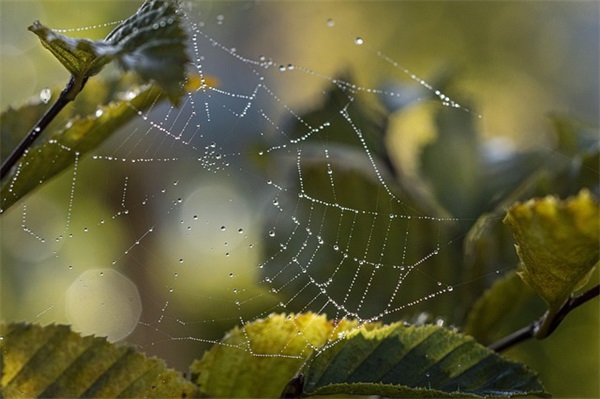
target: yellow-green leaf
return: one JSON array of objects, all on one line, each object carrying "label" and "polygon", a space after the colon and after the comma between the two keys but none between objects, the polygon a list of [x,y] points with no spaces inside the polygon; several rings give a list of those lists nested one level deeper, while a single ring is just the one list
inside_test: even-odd
[{"label": "yellow-green leaf", "polygon": [[[25,195],[38,186],[71,165],[87,152],[95,148],[138,114],[138,111],[146,110],[158,100],[164,98],[163,91],[152,85],[141,87],[132,87],[127,95],[106,105],[99,106],[95,112],[84,117],[75,117],[67,122],[62,128],[55,130],[47,140],[34,147],[30,148],[22,157],[19,164],[13,169],[13,174],[4,181],[0,193],[0,208],[3,212]],[[3,115],[1,122],[15,120],[15,115]],[[2,127],[2,135],[11,133]],[[27,106],[21,112],[27,113]],[[19,110],[11,112],[18,114]]]},{"label": "yellow-green leaf", "polygon": [[576,290],[586,283],[593,268],[599,261],[600,223],[600,207],[596,199],[586,190],[582,190],[577,196],[563,201],[551,196],[522,203],[517,203],[511,207],[504,221],[512,230],[517,242],[516,248],[521,261],[519,274],[525,282],[533,288],[548,304],[550,315],[549,319]]},{"label": "yellow-green leaf", "polygon": [[36,20],[28,29],[38,36],[43,46],[50,51],[73,76],[82,77],[80,78],[92,76],[98,73],[107,63],[111,62],[119,51],[117,47],[101,40],[93,40],[82,38],[79,39],[71,38],[55,32],[45,26]]},{"label": "yellow-green leaf", "polygon": [[213,397],[279,397],[287,382],[292,379],[315,348],[319,348],[329,340],[337,338],[339,332],[348,330],[357,324],[346,320],[338,323],[327,320],[326,316],[309,313],[296,315],[274,315],[245,325],[241,328],[236,327],[225,335],[222,342],[212,347],[201,359],[194,362],[191,367],[192,378],[199,386],[201,391]]},{"label": "yellow-green leaf", "polygon": [[177,372],[166,367],[163,361],[155,358],[147,358],[130,347],[111,344],[104,338],[90,336],[84,337],[71,331],[68,326],[58,325],[43,326],[20,324],[0,325],[2,339],[0,357],[2,369],[0,384],[4,396],[13,398],[118,397],[190,397],[196,394],[196,387]]}]

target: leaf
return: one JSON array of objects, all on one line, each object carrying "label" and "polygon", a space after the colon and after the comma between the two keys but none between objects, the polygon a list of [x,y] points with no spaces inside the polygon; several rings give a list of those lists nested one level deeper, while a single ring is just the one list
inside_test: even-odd
[{"label": "leaf", "polygon": [[467,215],[471,215],[480,210],[483,167],[483,157],[479,150],[480,140],[475,124],[473,115],[465,112],[458,112],[454,109],[441,106],[436,113],[437,139],[423,147],[420,159],[420,172],[424,179],[430,183],[437,199],[454,216],[463,217]]},{"label": "leaf", "polygon": [[534,301],[539,299],[531,288],[524,284],[514,271],[501,279],[496,280],[492,286],[476,301],[469,313],[463,331],[464,333],[474,337],[480,344],[487,345],[508,334],[516,327],[527,324],[531,318],[517,321],[523,312],[529,318],[532,309],[536,307]]},{"label": "leaf", "polygon": [[80,78],[93,76],[99,72],[103,67],[114,59],[118,52],[118,48],[107,43],[101,40],[92,40],[84,38],[75,39],[57,33],[46,27],[38,21],[35,21],[28,29],[38,36],[43,46],[51,52],[72,75]]},{"label": "leaf", "polygon": [[[12,175],[3,180],[0,192],[0,208],[3,212],[28,193],[68,167],[78,158],[97,147],[120,128],[135,118],[141,112],[149,109],[165,99],[164,91],[153,85],[139,86],[130,74],[117,79],[95,79],[87,83],[87,88],[77,97],[72,106],[68,106],[48,125],[49,138],[37,146],[30,149],[21,159],[17,167],[13,168]],[[0,114],[1,159],[6,159],[12,150],[22,138],[24,133],[29,130],[46,111],[49,105],[42,103],[38,96],[18,109],[10,108]],[[218,82],[215,78],[208,76],[202,78],[195,74],[188,74],[184,88],[189,93],[208,86],[217,86]],[[59,94],[56,89],[51,97],[55,98]]]},{"label": "leaf", "polygon": [[[55,130],[48,140],[28,150],[20,160],[18,166],[13,169],[13,176],[4,180],[0,193],[0,207],[3,212],[33,189],[71,165],[85,153],[95,148],[121,127],[133,118],[138,115],[138,111],[146,110],[162,97],[163,93],[157,86],[148,85],[143,87],[131,88],[127,95],[106,105],[100,106],[95,113],[84,117],[75,117],[59,130]],[[21,110],[11,111],[10,115],[3,114],[1,119],[2,131],[2,138],[8,129],[4,127],[5,121],[14,121],[17,115],[29,113],[28,106]]]},{"label": "leaf", "polygon": [[172,102],[177,103],[183,93],[182,86],[185,79],[185,66],[190,60],[186,52],[187,34],[183,28],[177,9],[172,1],[147,0],[135,14],[120,24],[103,40],[92,40],[84,38],[71,38],[55,32],[36,21],[28,28],[38,36],[42,43],[76,79],[76,86],[81,89],[86,79],[100,72],[104,66],[114,60],[125,70],[131,70],[146,81],[154,81],[165,91]]},{"label": "leaf", "polygon": [[62,325],[52,325],[44,327],[20,323],[0,326],[2,337],[1,363],[2,367],[1,386],[3,394],[9,397],[42,397],[46,398],[77,397],[190,397],[196,394],[196,387],[175,371],[166,368],[164,362],[156,358],[147,358],[130,347],[111,344],[104,338],[89,336],[83,337]]},{"label": "leaf", "polygon": [[452,397],[537,395],[544,396],[544,389],[535,374],[522,365],[505,359],[477,343],[471,338],[434,325],[416,326],[406,326],[399,323],[369,330],[362,328],[347,334],[346,338],[323,352],[314,354],[308,363],[308,369],[305,374],[304,395],[337,394],[364,394],[391,397]]},{"label": "leaf", "polygon": [[[598,244],[600,240],[600,206],[587,190],[582,190],[577,196],[563,201],[551,196],[522,203],[517,203],[510,208],[504,220],[511,228],[517,243],[516,248],[521,261],[519,275],[529,285],[542,297],[549,307],[549,314],[545,320],[551,320],[553,316],[573,292],[585,284],[594,266],[598,263],[600,250]],[[545,326],[540,329],[539,338],[544,336]]]},{"label": "leaf", "polygon": [[201,391],[214,397],[278,397],[288,382],[297,372],[315,348],[319,348],[332,338],[337,338],[338,332],[348,330],[357,324],[347,321],[337,323],[327,320],[325,316],[310,313],[295,315],[271,315],[265,319],[246,324],[241,328],[237,327],[227,333],[221,342],[213,346],[200,360],[196,360],[191,366],[192,380],[198,384]]},{"label": "leaf", "polygon": [[147,81],[153,80],[165,91],[172,102],[177,103],[182,93],[182,84],[185,80],[185,67],[190,61],[189,56],[186,51],[188,36],[182,26],[179,13],[173,1],[151,0],[144,3],[136,14],[119,25],[106,37],[106,41],[120,49],[117,59],[118,64],[125,70],[132,70],[142,78]]}]

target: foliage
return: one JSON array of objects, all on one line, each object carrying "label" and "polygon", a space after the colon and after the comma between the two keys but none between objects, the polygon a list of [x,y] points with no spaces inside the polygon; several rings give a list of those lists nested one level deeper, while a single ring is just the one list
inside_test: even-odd
[{"label": "foliage", "polygon": [[97,74],[110,62],[115,61],[125,70],[132,70],[146,81],[153,80],[166,92],[173,102],[177,102],[182,93],[182,82],[184,76],[185,66],[189,59],[185,51],[187,36],[177,17],[177,9],[171,1],[153,0],[144,3],[137,13],[123,22],[103,40],[73,39],[55,32],[36,21],[29,29],[38,36],[42,43],[79,82]]},{"label": "foliage", "polygon": [[174,370],[167,369],[163,361],[155,358],[147,358],[130,347],[114,345],[99,337],[83,337],[71,331],[68,326],[54,325],[44,327],[19,323],[6,326],[0,324],[2,359],[1,392],[8,397],[18,398],[35,397],[54,398],[65,397],[189,397],[196,395],[196,387]]},{"label": "foliage", "polygon": [[[191,366],[192,383],[154,359],[147,359],[130,348],[114,346],[99,338],[78,336],[65,326],[34,326],[13,323],[2,327],[2,393],[11,396],[42,397],[81,396],[191,396],[200,393],[216,397],[243,396],[263,397],[360,394],[394,397],[467,397],[529,395],[547,396],[535,372],[482,346],[499,338],[490,333],[506,320],[508,310],[518,301],[528,307],[534,293],[541,296],[549,309],[527,337],[546,338],[569,311],[583,303],[574,293],[583,288],[598,261],[599,205],[591,192],[598,192],[597,172],[591,165],[597,164],[600,147],[595,130],[564,116],[553,116],[558,151],[570,155],[560,162],[550,162],[536,153],[511,154],[500,160],[485,155],[471,113],[444,107],[434,109],[439,136],[424,148],[419,159],[419,178],[408,177],[396,164],[385,141],[390,114],[352,90],[349,77],[335,80],[324,105],[301,116],[312,127],[331,121],[342,127],[350,114],[358,141],[333,128],[326,137],[332,157],[327,160],[309,158],[304,167],[304,195],[319,192],[323,201],[327,201],[327,162],[342,166],[336,176],[338,184],[355,193],[339,205],[354,209],[376,209],[385,214],[401,213],[406,208],[417,214],[454,218],[459,221],[449,227],[456,240],[440,255],[431,260],[431,272],[439,276],[452,275],[460,281],[489,273],[491,260],[507,267],[516,258],[498,217],[510,206],[505,220],[514,233],[520,264],[518,274],[532,290],[528,290],[513,272],[488,288],[473,283],[464,294],[444,303],[415,305],[416,312],[426,310],[462,326],[473,338],[439,325],[411,325],[407,323],[361,324],[356,320],[333,321],[305,310],[301,314],[275,315],[233,329]],[[66,38],[37,23],[30,28],[73,76],[79,90],[109,62],[116,61],[125,69],[135,71],[143,81],[153,80],[157,85],[133,86],[126,81],[92,83],[96,90],[78,99],[87,114],[78,117],[71,110],[52,121],[49,138],[24,154],[13,174],[2,182],[1,205],[3,211],[106,140],[116,130],[166,95],[176,103],[184,86],[185,32],[177,22],[175,6],[171,2],[149,1],[102,41]],[[44,104],[34,103],[3,113],[0,120],[2,143],[15,143],[22,132],[47,111]],[[430,251],[428,238],[439,233],[439,227],[422,224],[406,254],[392,247],[382,257],[382,262],[399,257],[415,260],[418,252]],[[384,232],[357,218],[353,238],[372,230],[369,240],[403,241],[403,232]],[[403,204],[378,204],[377,190],[383,178]],[[340,233],[340,226],[326,226],[324,235],[352,236]],[[294,138],[304,137],[303,126],[294,126]],[[309,137],[306,151],[323,136]],[[413,287],[402,294],[410,298],[420,287]],[[99,91],[109,103],[98,107]],[[451,162],[453,173],[439,174]],[[328,265],[331,259],[319,258],[310,260]],[[552,193],[556,196],[518,202]],[[381,174],[368,173],[374,163]]]},{"label": "foliage", "polygon": [[521,269],[517,274],[542,297],[548,305],[547,321],[535,335],[542,337],[548,334],[549,322],[573,292],[585,286],[599,260],[600,224],[600,208],[588,191],[582,190],[577,197],[561,202],[552,197],[515,204],[508,212],[505,221],[512,229],[517,243],[517,251],[521,260]]},{"label": "foliage", "polygon": [[[62,126],[57,126],[46,141],[30,149],[22,158],[13,177],[4,181],[0,192],[1,208],[5,211],[36,187],[64,170],[103,142],[122,126],[129,122],[141,111],[145,110],[164,97],[161,90],[151,84],[143,87],[130,87],[126,92],[114,94],[116,99],[105,105],[100,106],[91,113],[83,117],[74,115]],[[46,108],[33,103],[16,110],[10,109],[1,114],[0,119],[3,137],[9,136],[14,132],[22,132],[43,114]],[[92,84],[99,92],[110,92],[117,83],[97,81]]]}]

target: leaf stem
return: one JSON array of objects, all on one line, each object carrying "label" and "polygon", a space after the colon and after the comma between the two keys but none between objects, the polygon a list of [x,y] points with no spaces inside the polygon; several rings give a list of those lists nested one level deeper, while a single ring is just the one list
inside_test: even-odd
[{"label": "leaf stem", "polygon": [[5,177],[27,150],[41,134],[64,107],[70,102],[74,100],[77,95],[83,88],[87,81],[87,77],[82,77],[71,76],[69,82],[60,94],[58,98],[40,119],[2,164],[0,168],[0,180],[4,179]]},{"label": "leaf stem", "polygon": [[536,335],[539,328],[546,320],[547,314],[545,314],[539,319],[529,325],[518,330],[512,333],[492,344],[487,347],[497,352],[501,352],[521,342],[534,337],[541,339],[545,338],[553,332],[563,320],[567,314],[576,308],[596,297],[600,295],[600,285],[597,285],[580,295],[573,297],[566,301],[554,316],[550,322],[548,330],[543,336]]}]

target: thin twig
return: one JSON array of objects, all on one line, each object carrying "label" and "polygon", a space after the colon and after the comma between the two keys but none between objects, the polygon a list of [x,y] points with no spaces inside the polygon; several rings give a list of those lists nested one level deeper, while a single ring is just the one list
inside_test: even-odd
[{"label": "thin twig", "polygon": [[[542,325],[547,315],[546,314],[538,320],[525,327],[514,332],[494,343],[487,347],[497,352],[503,351],[523,341],[534,337],[540,325]],[[545,338],[551,334],[558,326],[569,312],[596,297],[600,294],[600,285],[596,285],[595,287],[578,296],[570,298],[559,310],[551,321],[550,328],[544,337],[537,337],[541,339]]]},{"label": "thin twig", "polygon": [[46,112],[2,164],[0,168],[0,180],[4,179],[13,167],[28,149],[64,107],[75,98],[82,89],[88,78],[79,79],[72,75],[65,89],[60,94],[56,101]]}]

